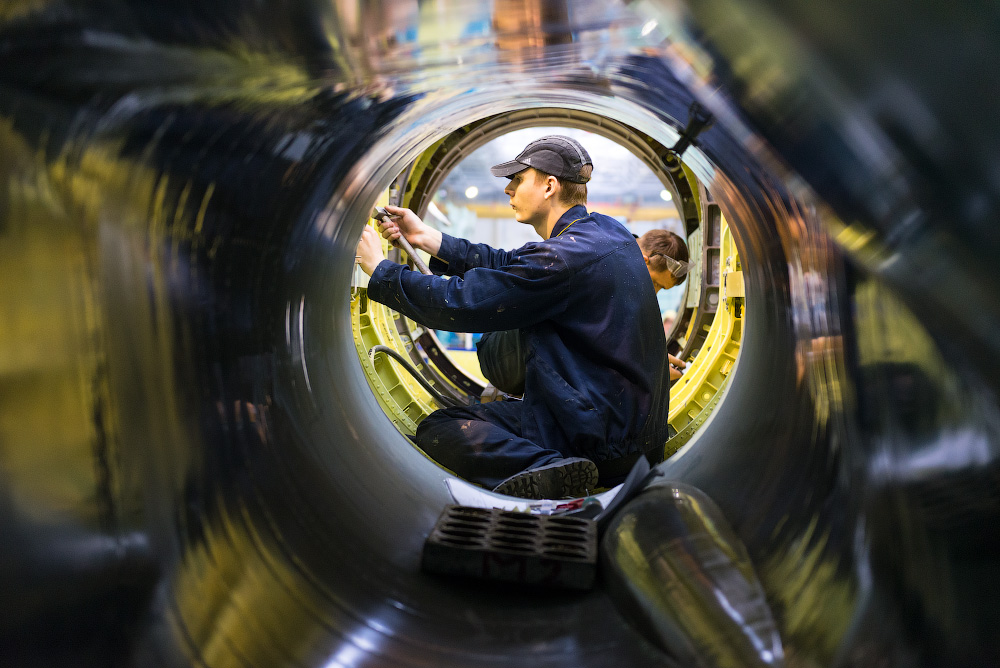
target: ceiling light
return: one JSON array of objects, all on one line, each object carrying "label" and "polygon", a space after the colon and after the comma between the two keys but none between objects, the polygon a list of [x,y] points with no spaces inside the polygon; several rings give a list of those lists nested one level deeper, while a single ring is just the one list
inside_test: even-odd
[{"label": "ceiling light", "polygon": [[671,201],[672,197],[671,193],[668,190],[664,189],[660,191],[660,198],[664,201]]},{"label": "ceiling light", "polygon": [[465,191],[465,196],[469,199],[474,199],[478,194],[478,188],[475,186],[469,186]]}]

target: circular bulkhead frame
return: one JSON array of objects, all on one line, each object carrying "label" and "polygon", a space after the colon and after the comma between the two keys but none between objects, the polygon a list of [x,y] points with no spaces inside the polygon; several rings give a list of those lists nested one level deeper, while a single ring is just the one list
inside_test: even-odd
[{"label": "circular bulkhead frame", "polygon": [[[591,112],[561,108],[540,108],[499,114],[463,126],[431,145],[399,175],[379,202],[408,207],[423,217],[433,196],[448,173],[477,148],[505,134],[529,127],[565,127],[589,131],[624,146],[656,175],[671,194],[682,219],[691,256],[691,268],[675,322],[667,335],[668,350],[688,363],[685,374],[671,386],[669,419],[671,436],[664,447],[667,458],[692,438],[720,401],[729,378],[735,369],[742,335],[745,300],[739,250],[718,205],[712,201],[710,193],[682,161],[673,161],[668,147],[632,127]],[[360,363],[381,408],[403,434],[414,435],[418,423],[431,412],[446,405],[479,401],[485,387],[454,362],[431,330],[367,298],[363,278],[357,269],[351,302],[352,329]],[[409,258],[383,241],[388,256],[398,262],[410,262]],[[408,359],[421,379],[404,370],[399,358]],[[378,345],[387,347],[397,355],[371,353]]]}]

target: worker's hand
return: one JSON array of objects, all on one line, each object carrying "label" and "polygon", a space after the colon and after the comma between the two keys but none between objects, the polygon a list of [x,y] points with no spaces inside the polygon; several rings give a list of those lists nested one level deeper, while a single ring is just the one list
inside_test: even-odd
[{"label": "worker's hand", "polygon": [[361,239],[357,247],[356,255],[360,260],[360,264],[363,271],[370,276],[381,261],[385,259],[382,250],[382,245],[377,232],[370,226],[366,225],[362,233]]},{"label": "worker's hand", "polygon": [[670,382],[674,381],[682,377],[681,369],[686,367],[686,363],[673,355],[668,353],[668,362]]},{"label": "worker's hand", "polygon": [[393,243],[402,235],[416,248],[426,251],[432,255],[436,255],[440,249],[442,238],[441,232],[427,225],[412,211],[406,208],[387,205],[384,209],[392,215],[390,221],[377,221],[382,237]]}]

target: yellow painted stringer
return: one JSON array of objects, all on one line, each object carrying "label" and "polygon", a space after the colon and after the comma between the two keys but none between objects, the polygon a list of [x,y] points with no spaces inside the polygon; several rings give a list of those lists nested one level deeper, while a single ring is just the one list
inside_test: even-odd
[{"label": "yellow painted stringer", "polygon": [[[404,342],[393,324],[394,313],[387,307],[367,299],[367,288],[360,288],[352,295],[351,312],[353,336],[361,365],[368,381],[382,409],[403,433],[412,434],[416,433],[416,425],[433,410],[433,400],[414,378],[386,355],[376,355],[373,361],[367,352],[376,345],[389,346],[408,359],[412,342]],[[383,239],[383,252],[389,244]]]},{"label": "yellow painted stringer", "polygon": [[[744,297],[725,297],[720,304],[718,312],[712,321],[708,335],[699,353],[689,365],[686,373],[672,386],[670,394],[670,408],[668,420],[676,434],[669,439],[665,447],[665,456],[669,457],[690,440],[696,431],[708,418],[720,399],[726,383],[736,363],[743,329]],[[738,282],[742,290],[742,281],[738,253],[728,226],[723,218],[721,230],[721,256],[725,258],[721,285],[726,286],[727,278],[732,274],[734,284]],[[722,294],[738,294],[737,289]]]}]

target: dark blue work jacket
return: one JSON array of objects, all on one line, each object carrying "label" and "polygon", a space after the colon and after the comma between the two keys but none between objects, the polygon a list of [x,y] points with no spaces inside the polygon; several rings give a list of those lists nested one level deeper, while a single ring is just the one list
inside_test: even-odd
[{"label": "dark blue work jacket", "polygon": [[378,265],[369,282],[368,296],[428,327],[453,331],[478,332],[520,329],[526,349],[526,369],[521,436],[541,446],[602,462],[664,445],[667,437],[668,384],[665,337],[653,285],[633,234],[614,219],[576,205],[558,220],[549,239],[530,243],[510,252],[444,235],[438,258],[431,261],[433,271],[453,275],[453,279],[423,275],[387,260]]}]

